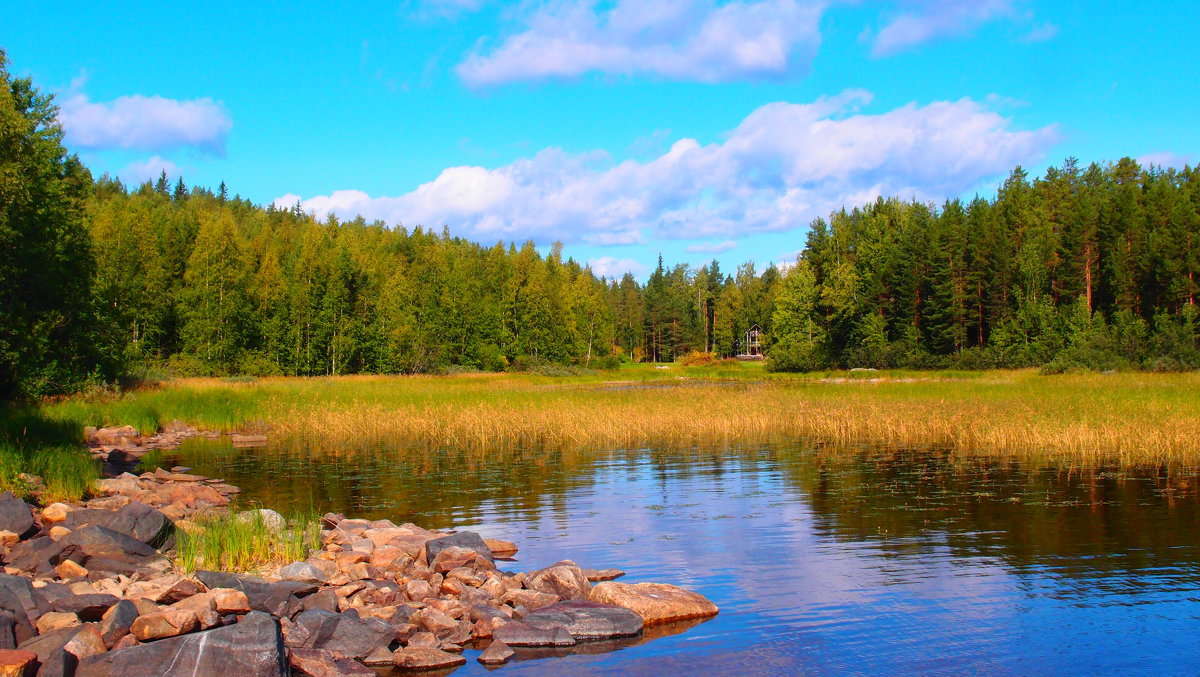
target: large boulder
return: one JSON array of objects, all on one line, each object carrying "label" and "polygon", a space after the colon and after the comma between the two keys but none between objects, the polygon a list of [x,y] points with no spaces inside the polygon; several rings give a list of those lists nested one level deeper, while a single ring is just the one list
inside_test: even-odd
[{"label": "large boulder", "polygon": [[36,634],[34,624],[40,616],[50,611],[50,605],[41,591],[33,587],[30,579],[0,573],[0,611],[12,616],[12,633],[16,643],[21,643],[30,639]]},{"label": "large boulder", "polygon": [[58,612],[74,613],[84,622],[100,621],[108,609],[120,601],[117,597],[107,594],[93,593],[91,594],[69,595],[54,599],[51,603],[52,608]]},{"label": "large boulder", "polygon": [[160,511],[139,501],[134,501],[115,511],[88,508],[72,511],[66,514],[64,526],[73,530],[88,525],[97,525],[128,536],[156,548],[169,548],[174,542],[174,526],[172,521]]},{"label": "large boulder", "polygon": [[425,541],[426,557],[426,562],[433,563],[439,553],[446,548],[457,547],[473,550],[489,563],[494,561],[491,550],[486,544],[481,536],[477,532],[464,531]]},{"label": "large boulder", "polygon": [[361,619],[352,613],[341,614],[323,610],[313,610],[301,612],[289,627],[286,639],[287,647],[299,649],[326,649],[353,658],[362,659],[382,646],[387,646],[395,637],[395,629],[389,624],[374,618]]},{"label": "large boulder", "polygon": [[76,677],[141,677],[187,675],[235,675],[239,677],[282,677],[290,673],[278,622],[265,613],[252,612],[236,624],[114,651],[82,660]]},{"label": "large boulder", "polygon": [[63,546],[63,550],[50,560],[53,565],[68,559],[81,565],[91,572],[125,575],[131,575],[147,567],[154,560],[158,558],[158,553],[154,548],[139,540],[125,534],[97,525],[90,525],[77,530],[58,541],[58,545]]},{"label": "large boulder", "polygon": [[527,647],[556,647],[573,646],[577,642],[563,626],[555,626],[547,628],[537,627],[522,622],[512,621],[494,630],[493,638],[510,646]]},{"label": "large boulder", "polygon": [[542,629],[551,629],[555,627],[564,627],[576,640],[595,640],[634,636],[641,632],[644,620],[635,612],[626,608],[586,601],[571,600],[562,602],[530,612],[522,620],[525,624]]},{"label": "large boulder", "polygon": [[638,613],[646,625],[650,625],[688,619],[709,617],[718,614],[718,607],[700,594],[668,584],[652,583],[631,584],[612,582],[602,582],[592,587],[589,601],[623,607]]},{"label": "large boulder", "polygon": [[33,514],[29,506],[10,492],[0,493],[0,531],[8,531],[16,534],[21,538],[26,538],[36,531]]},{"label": "large boulder", "polygon": [[449,668],[465,664],[466,659],[460,655],[449,653],[435,648],[417,647],[409,647],[397,650],[393,655],[394,665],[398,668],[404,670],[435,670]]},{"label": "large boulder", "polygon": [[546,568],[528,575],[527,584],[528,588],[536,591],[554,595],[564,600],[587,600],[589,596],[591,585],[582,569],[570,560],[564,560]]}]

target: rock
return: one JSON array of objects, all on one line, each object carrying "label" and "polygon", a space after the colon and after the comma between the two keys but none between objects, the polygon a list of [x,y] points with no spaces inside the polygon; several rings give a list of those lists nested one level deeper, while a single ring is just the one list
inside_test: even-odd
[{"label": "rock", "polygon": [[145,642],[187,634],[197,629],[199,622],[198,614],[194,610],[184,609],[166,609],[159,613],[142,615],[133,621],[129,632],[141,642]]},{"label": "rock", "polygon": [[37,673],[37,677],[72,677],[76,673],[79,661],[78,657],[64,648],[60,648],[50,654],[46,660],[42,662]]},{"label": "rock", "polygon": [[232,445],[236,448],[257,447],[266,446],[268,441],[266,435],[254,434],[239,434],[235,433],[230,436]]},{"label": "rock", "polygon": [[62,648],[80,659],[104,653],[107,649],[104,643],[100,632],[94,624],[86,624],[79,627],[70,637]]},{"label": "rock", "polygon": [[600,582],[613,580],[625,575],[624,571],[616,569],[603,569],[599,570],[593,569],[581,569],[589,582]]},{"label": "rock", "polygon": [[360,619],[348,613],[342,614],[319,610],[301,612],[293,622],[285,642],[290,648],[319,649],[328,649],[349,657],[360,659],[370,654],[380,647],[389,645],[394,638],[394,631],[390,625],[377,619]]},{"label": "rock", "polygon": [[495,558],[509,559],[517,554],[518,548],[515,543],[510,542],[497,539],[484,539],[484,543]]},{"label": "rock", "polygon": [[62,525],[73,530],[89,524],[103,527],[130,537],[155,548],[167,548],[174,544],[174,524],[168,517],[158,510],[139,501],[134,501],[117,510],[112,511],[90,508],[70,511]]},{"label": "rock", "polygon": [[81,626],[81,621],[75,613],[49,612],[38,618],[35,624],[38,633],[44,635],[57,630]]},{"label": "rock", "polygon": [[126,425],[127,426],[101,428],[97,430],[90,436],[88,443],[92,446],[123,446],[136,444],[140,439],[140,435],[138,430],[132,426]]},{"label": "rock", "polygon": [[589,599],[594,602],[618,606],[633,610],[641,616],[645,625],[649,625],[687,619],[709,617],[717,614],[719,610],[717,606],[700,594],[667,584],[651,583],[628,584],[612,582],[602,582],[592,588]]},{"label": "rock", "polygon": [[70,534],[71,530],[65,527],[59,525],[55,525],[49,529],[48,536],[53,540],[58,541]]},{"label": "rock", "polygon": [[[92,488],[96,494],[108,496],[114,495],[121,496],[139,496],[149,493],[142,486],[136,477],[130,476],[107,479],[100,479],[93,482]],[[95,506],[94,500],[88,504]],[[110,452],[110,458],[114,455]]]},{"label": "rock", "polygon": [[87,622],[99,621],[112,606],[118,603],[119,599],[111,594],[89,594],[71,595],[56,599],[50,604],[55,611],[76,614],[80,620]]},{"label": "rock", "polygon": [[634,636],[642,632],[643,620],[636,612],[625,608],[591,602],[573,600],[558,603],[529,613],[522,620],[525,624],[544,629],[563,627],[577,640],[592,640]]},{"label": "rock", "polygon": [[446,573],[457,568],[486,569],[494,569],[494,563],[489,559],[485,559],[476,551],[469,548],[464,548],[456,546],[441,549],[429,565],[436,573]]},{"label": "rock", "polygon": [[15,618],[12,614],[6,611],[0,610],[0,650],[11,650],[16,648],[17,644],[14,635]]},{"label": "rock", "polygon": [[555,646],[573,646],[576,642],[569,632],[564,627],[558,626],[547,629],[532,626],[523,622],[512,621],[494,630],[493,638],[510,646],[538,647]]},{"label": "rock", "polygon": [[97,525],[91,525],[78,529],[57,543],[62,548],[57,556],[61,559],[70,559],[79,563],[92,572],[99,572],[130,575],[150,564],[152,560],[157,558],[157,552],[150,546],[125,534]]},{"label": "rock", "polygon": [[42,511],[42,519],[43,523],[54,523],[63,522],[67,517],[68,513],[72,511],[72,507],[60,502],[56,502],[45,507]]},{"label": "rock", "polygon": [[280,532],[286,529],[287,525],[286,520],[276,511],[268,509],[260,509],[256,510],[251,510],[239,513],[236,517],[237,521],[245,523],[261,521],[262,525],[269,531],[274,532]]},{"label": "rock", "polygon": [[159,641],[93,657],[82,660],[76,677],[107,677],[114,675],[125,677],[184,674],[195,675],[224,675],[240,677],[282,677],[288,674],[289,668],[277,621],[265,613],[251,612],[238,623],[198,633]]},{"label": "rock", "polygon": [[21,538],[26,538],[36,531],[32,510],[26,503],[9,492],[0,493],[0,530],[8,531],[16,534]]},{"label": "rock", "polygon": [[285,580],[299,581],[309,583],[322,583],[328,581],[328,576],[322,571],[316,567],[305,562],[295,562],[280,569],[278,573],[279,577]]},{"label": "rock", "polygon": [[431,607],[419,610],[411,615],[410,621],[422,629],[431,633],[440,639],[448,637],[458,629],[459,622],[445,613]]},{"label": "rock", "polygon": [[30,651],[11,649],[0,649],[0,677],[23,677],[32,676],[35,663],[38,655]]},{"label": "rock", "polygon": [[421,647],[407,647],[394,651],[394,663],[395,667],[406,670],[428,670],[448,668],[466,664],[466,659],[460,655],[452,654],[435,648]]},{"label": "rock", "polygon": [[54,571],[60,579],[65,580],[86,578],[90,572],[85,568],[73,561],[68,559],[61,562],[54,567]]},{"label": "rock", "polygon": [[38,655],[38,661],[44,664],[55,651],[65,648],[76,655],[91,655],[105,651],[103,641],[96,626],[88,624],[56,630],[33,638],[20,644],[18,648],[33,652]]},{"label": "rock", "polygon": [[489,563],[493,562],[493,557],[490,550],[480,535],[475,532],[463,531],[451,535],[432,539],[425,542],[426,562],[432,563],[440,552],[446,548],[457,547],[474,550]]},{"label": "rock", "polygon": [[136,605],[128,600],[121,600],[107,610],[101,619],[99,628],[103,642],[110,650],[122,638],[129,634],[132,625],[139,615]]},{"label": "rock", "polygon": [[243,591],[226,588],[218,588],[210,591],[210,597],[215,611],[223,615],[228,614],[245,614],[252,610],[247,596]]},{"label": "rock", "polygon": [[523,606],[529,609],[537,609],[552,605],[560,601],[559,597],[553,594],[540,592],[535,590],[508,590],[501,598],[502,601],[513,606]]},{"label": "rock", "polygon": [[367,666],[378,667],[386,667],[394,665],[394,656],[392,651],[386,646],[381,646],[370,654],[362,659],[362,663]]},{"label": "rock", "polygon": [[21,539],[19,535],[13,532],[6,530],[0,530],[0,547],[10,547],[19,543]]},{"label": "rock", "polygon": [[568,559],[529,575],[526,583],[528,588],[545,593],[553,594],[564,600],[588,600],[591,585],[581,568]]},{"label": "rock", "polygon": [[33,588],[30,579],[0,573],[0,611],[11,617],[11,629],[13,638],[18,645],[34,637],[36,632],[32,621],[50,610],[49,604],[41,592]]},{"label": "rock", "polygon": [[504,641],[494,640],[481,654],[477,659],[481,663],[488,665],[499,665],[506,662],[516,654]]},{"label": "rock", "polygon": [[334,652],[322,649],[290,649],[288,652],[290,665],[297,670],[306,675],[313,677],[335,677],[352,676],[375,677],[376,673],[370,670],[351,659],[339,657]]},{"label": "rock", "polygon": [[436,648],[440,643],[433,633],[426,631],[420,631],[411,635],[407,643],[408,647],[432,647]]},{"label": "rock", "polygon": [[197,571],[194,575],[209,588],[229,588],[241,591],[245,594],[252,609],[269,613],[278,618],[290,618],[303,608],[294,592],[298,590],[309,590],[308,584],[293,582],[272,583],[260,577],[208,571]]}]

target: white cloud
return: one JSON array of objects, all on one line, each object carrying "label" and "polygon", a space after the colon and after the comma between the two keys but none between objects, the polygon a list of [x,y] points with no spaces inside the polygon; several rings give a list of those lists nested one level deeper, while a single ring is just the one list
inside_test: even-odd
[{"label": "white cloud", "polygon": [[71,93],[60,102],[59,120],[64,127],[66,144],[73,148],[101,150],[115,149],[154,150],[189,147],[218,155],[224,155],[226,139],[232,127],[232,121],[222,105],[209,98],[177,100],[154,96],[137,95],[121,97],[109,102],[93,102],[83,93]]},{"label": "white cloud", "polygon": [[461,78],[472,86],[496,85],[518,81],[572,78],[591,72],[619,75],[651,75],[671,79],[719,82],[741,80],[790,79],[806,75],[820,43],[819,20],[827,3],[823,0],[742,0],[719,5],[713,0],[660,0],[656,2],[621,0],[602,6],[595,0],[562,0],[541,8],[527,18],[527,29],[508,37],[494,50],[473,52],[456,69]]},{"label": "white cloud", "polygon": [[1046,23],[1034,27],[1020,39],[1024,42],[1031,43],[1044,42],[1052,39],[1058,35],[1060,31],[1059,26],[1054,24]]},{"label": "white cloud", "polygon": [[1156,166],[1166,168],[1182,169],[1185,166],[1196,164],[1194,157],[1188,154],[1180,154],[1168,151],[1150,153],[1137,157],[1137,162],[1144,167]]},{"label": "white cloud", "polygon": [[[344,190],[303,200],[303,208],[320,216],[332,213],[437,228],[446,224],[457,234],[484,241],[532,239],[543,244],[557,240],[603,245],[641,243],[647,236],[724,242],[755,233],[794,230],[845,205],[862,204],[882,195],[938,201],[980,187],[983,182],[1005,175],[1016,164],[1034,165],[1061,138],[1055,126],[1032,130],[1014,129],[1010,119],[971,99],[907,105],[879,114],[861,113],[872,95],[859,89],[807,103],[771,103],[756,109],[718,143],[703,145],[691,138],[678,139],[665,153],[646,161],[615,161],[602,151],[574,155],[554,147],[495,169],[473,166],[452,167],[411,192],[395,197],[372,197],[362,191]],[[279,198],[287,208],[296,203],[297,195]]]},{"label": "white cloud", "polygon": [[686,252],[693,253],[718,254],[727,252],[733,249],[737,246],[737,242],[733,240],[723,240],[725,241],[707,242],[686,246]]},{"label": "white cloud", "polygon": [[427,20],[437,18],[453,19],[461,14],[474,13],[483,7],[485,0],[412,0],[405,4],[411,15],[419,19]]},{"label": "white cloud", "polygon": [[139,185],[147,181],[156,181],[164,170],[169,177],[179,177],[182,173],[181,168],[171,161],[158,156],[154,156],[143,161],[135,161],[118,171],[118,177],[127,185]]},{"label": "white cloud", "polygon": [[623,258],[619,259],[608,256],[588,259],[588,265],[597,276],[615,279],[622,277],[626,272],[631,273],[636,277],[642,277],[650,270],[647,266],[633,259]]},{"label": "white cloud", "polygon": [[900,4],[906,8],[893,16],[873,37],[872,55],[878,57],[889,56],[906,50],[918,44],[939,38],[963,35],[992,20],[1014,15],[1014,0],[901,0]]}]

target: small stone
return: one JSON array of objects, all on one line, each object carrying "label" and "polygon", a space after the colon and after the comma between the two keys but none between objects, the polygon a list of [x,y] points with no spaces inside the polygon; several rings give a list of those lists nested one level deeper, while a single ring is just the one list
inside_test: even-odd
[{"label": "small stone", "polygon": [[246,511],[238,514],[236,518],[239,522],[247,523],[261,521],[262,525],[269,531],[278,533],[286,529],[287,525],[286,520],[278,512],[268,509]]},{"label": "small stone", "polygon": [[494,557],[506,559],[510,558],[517,554],[518,548],[515,543],[510,542],[497,539],[484,539],[485,544],[491,552]]},{"label": "small stone", "polygon": [[48,534],[51,539],[55,541],[61,540],[72,533],[72,530],[62,526],[57,525],[50,528]]},{"label": "small stone", "polygon": [[394,654],[394,664],[396,668],[412,670],[425,670],[440,669],[458,666],[466,663],[466,659],[460,655],[449,653],[435,648],[419,647],[410,647],[397,650]]},{"label": "small stone", "polygon": [[220,614],[248,614],[251,608],[247,595],[239,590],[228,588],[216,588],[210,591],[210,598],[214,609]]},{"label": "small stone", "polygon": [[412,634],[408,641],[407,646],[412,647],[437,647],[439,642],[434,634],[427,631],[422,631]]},{"label": "small stone", "polygon": [[488,665],[499,665],[506,662],[515,655],[515,651],[502,641],[495,640],[485,649],[477,659],[481,663]]},{"label": "small stone", "polygon": [[139,615],[136,605],[128,600],[121,600],[106,611],[101,619],[99,629],[105,645],[112,649],[117,642],[128,635],[133,622]]},{"label": "small stone", "polygon": [[35,623],[38,633],[43,635],[61,629],[80,626],[81,622],[79,618],[75,613],[61,612],[48,612],[39,617]]},{"label": "small stone", "polygon": [[316,567],[305,562],[295,562],[279,569],[278,576],[284,580],[298,581],[309,583],[323,583],[328,580],[328,576],[322,571]]},{"label": "small stone", "polygon": [[139,641],[144,642],[186,634],[196,629],[199,624],[198,616],[194,610],[165,610],[160,613],[140,616],[132,623],[131,632]]},{"label": "small stone", "polygon": [[613,580],[625,575],[624,571],[617,569],[603,569],[599,570],[593,569],[582,569],[584,574],[590,582],[600,582]]},{"label": "small stone", "polygon": [[42,519],[43,523],[57,523],[66,520],[68,514],[73,508],[63,503],[56,502],[45,507],[42,512]]},{"label": "small stone", "polygon": [[392,651],[386,646],[381,646],[370,654],[363,658],[362,663],[367,666],[378,667],[384,667],[394,665],[394,656]]},{"label": "small stone", "polygon": [[20,536],[12,531],[4,530],[0,530],[0,547],[10,547],[19,543],[20,541]]},{"label": "small stone", "polygon": [[55,567],[55,571],[58,577],[62,580],[67,580],[81,578],[86,578],[90,572],[85,568],[73,561],[68,559],[63,561]]},{"label": "small stone", "polygon": [[570,560],[565,560],[542,570],[531,574],[526,585],[531,589],[556,595],[561,599],[568,600],[587,600],[591,587],[590,583],[580,567]]}]

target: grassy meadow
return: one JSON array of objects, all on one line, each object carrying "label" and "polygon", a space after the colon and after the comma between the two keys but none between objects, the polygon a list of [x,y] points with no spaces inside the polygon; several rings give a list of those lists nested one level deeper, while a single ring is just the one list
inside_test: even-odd
[{"label": "grassy meadow", "polygon": [[800,375],[766,374],[757,363],[697,368],[632,365],[620,371],[556,377],[525,374],[470,374],[447,376],[226,379],[182,379],[120,395],[95,399],[75,398],[50,405],[44,412],[50,419],[80,425],[132,424],[148,432],[176,419],[208,429],[270,432],[273,436],[300,436],[327,442],[332,454],[345,443],[385,439],[434,448],[459,447],[488,453],[533,446],[567,449],[629,448],[771,441],[799,437],[824,445],[942,446],[963,454],[1046,456],[1069,462],[1159,463],[1200,460],[1200,374],[1133,373],[1044,375],[1032,370],[972,372],[837,372]]}]

